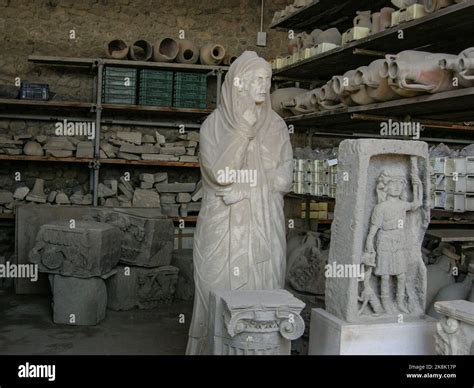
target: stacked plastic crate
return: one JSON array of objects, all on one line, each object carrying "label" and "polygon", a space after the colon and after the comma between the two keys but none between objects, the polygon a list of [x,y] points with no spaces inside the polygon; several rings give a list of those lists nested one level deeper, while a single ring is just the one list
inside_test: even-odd
[{"label": "stacked plastic crate", "polygon": [[199,108],[204,109],[207,105],[206,101],[207,97],[207,78],[206,74],[187,72],[176,72],[174,78],[174,87],[173,106],[180,108]]},{"label": "stacked plastic crate", "polygon": [[139,82],[138,103],[142,105],[151,105],[167,107],[172,106],[173,98],[173,72],[171,71],[141,69],[139,76]]},{"label": "stacked plastic crate", "polygon": [[337,159],[325,160],[294,159],[294,169],[293,192],[299,194],[308,194],[316,196],[322,196],[335,197],[337,177]]},{"label": "stacked plastic crate", "polygon": [[132,68],[112,67],[105,67],[103,75],[102,96],[102,103],[121,104],[136,104],[137,73],[137,70]]},{"label": "stacked plastic crate", "polygon": [[430,159],[431,169],[431,207],[437,209],[442,209],[457,212],[474,211],[474,157],[451,158],[443,157],[439,157]]}]

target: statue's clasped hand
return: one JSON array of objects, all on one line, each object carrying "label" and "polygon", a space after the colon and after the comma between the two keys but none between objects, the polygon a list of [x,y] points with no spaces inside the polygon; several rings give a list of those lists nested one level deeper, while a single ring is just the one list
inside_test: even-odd
[{"label": "statue's clasped hand", "polygon": [[237,190],[231,187],[227,187],[221,189],[216,192],[216,196],[221,197],[226,205],[232,205],[246,198],[245,194],[240,190]]}]

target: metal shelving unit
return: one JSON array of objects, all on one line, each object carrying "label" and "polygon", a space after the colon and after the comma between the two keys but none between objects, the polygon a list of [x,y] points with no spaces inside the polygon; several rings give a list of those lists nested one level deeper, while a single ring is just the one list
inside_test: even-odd
[{"label": "metal shelving unit", "polygon": [[[76,158],[64,158],[0,155],[0,160],[75,163],[87,163],[91,171],[93,203],[96,207],[98,203],[97,190],[101,165],[130,165],[172,167],[199,168],[199,163],[141,160],[135,161],[119,159],[100,159],[100,136],[102,124],[158,126],[177,129],[180,124],[184,124],[186,129],[199,129],[200,124],[214,109],[201,109],[166,107],[143,105],[102,104],[102,75],[104,66],[114,66],[156,69],[169,69],[175,71],[200,72],[217,78],[216,87],[216,104],[220,104],[220,91],[224,74],[229,68],[225,66],[191,65],[175,63],[164,63],[94,58],[83,58],[30,55],[28,60],[38,65],[87,68],[94,74],[94,102],[64,101],[40,101],[28,100],[0,99],[0,118],[31,120],[56,121],[65,119],[74,120],[94,121],[96,125],[96,135],[94,141],[94,159]],[[115,119],[121,115],[125,115],[127,119]],[[152,121],[143,121],[144,116]],[[24,114],[27,108],[29,114]]]},{"label": "metal shelving unit", "polygon": [[[422,18],[400,24],[386,30],[274,71],[273,76],[274,81],[283,81],[306,82],[315,85],[321,84],[335,75],[342,75],[347,71],[366,65],[378,58],[384,58],[386,54],[394,54],[404,50],[414,50],[457,54],[463,50],[474,45],[474,0],[467,0],[435,12]],[[362,106],[354,106],[299,115],[285,118],[286,123],[298,130],[306,130],[310,140],[315,133],[325,137],[338,136],[347,138],[356,137],[383,137],[374,133],[380,133],[380,122],[390,120],[419,122],[422,126],[421,140],[432,141],[441,141],[464,144],[474,141],[474,87],[428,95],[424,95]],[[356,10],[369,10],[375,11],[385,6],[391,6],[390,2],[358,1],[360,2],[319,0],[270,26],[279,30],[310,31],[316,28],[323,29],[338,27],[341,33],[352,26],[352,20],[356,15]],[[432,225],[456,225],[459,221],[448,219],[432,220]],[[455,138],[433,137],[438,135],[440,129],[448,129]],[[325,201],[329,199],[304,195],[299,197],[307,203],[312,199]],[[474,219],[468,219],[461,223],[474,224]],[[448,217],[455,218],[456,214],[451,216],[444,214],[444,218]],[[298,197],[295,193],[289,197]]]},{"label": "metal shelving unit", "polygon": [[271,25],[270,28],[281,30],[306,31],[316,28],[325,29],[333,27],[338,27],[344,31],[352,26],[352,22],[357,10],[377,10],[383,7],[392,5],[389,0],[368,0],[348,1],[320,0],[314,0],[312,3],[300,9],[296,12]]},{"label": "metal shelving unit", "polygon": [[[456,54],[474,43],[474,0],[469,0],[446,8],[419,19],[403,23],[383,31],[326,52],[274,71],[273,76],[278,77],[301,79],[313,79],[326,80],[335,75],[341,75],[347,71],[362,66],[367,65],[378,57],[382,58],[387,54],[395,54],[400,51],[408,49]],[[403,39],[400,39],[400,31],[403,31]],[[354,2],[356,6],[360,9],[358,2]],[[321,28],[318,24],[312,28]],[[441,30],[440,25],[444,26]]]}]

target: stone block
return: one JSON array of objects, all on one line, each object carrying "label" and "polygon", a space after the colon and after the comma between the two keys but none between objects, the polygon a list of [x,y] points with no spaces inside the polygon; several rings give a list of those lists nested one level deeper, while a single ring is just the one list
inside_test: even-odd
[{"label": "stone block", "polygon": [[178,204],[162,204],[161,207],[162,213],[165,215],[172,217],[179,217],[180,215],[180,211],[179,213],[180,207],[180,205]]},{"label": "stone block", "polygon": [[152,183],[141,181],[140,184],[140,188],[143,189],[153,189],[153,183]]},{"label": "stone block", "polygon": [[120,265],[117,269],[117,274],[107,280],[108,308],[117,311],[134,309],[132,308],[149,309],[154,308],[163,303],[168,304],[172,302],[175,292],[178,279],[178,268],[171,266],[165,266],[157,268],[144,268],[132,266],[126,266]]},{"label": "stone block", "polygon": [[192,192],[196,189],[196,184],[194,183],[182,183],[177,182],[173,183],[159,183],[155,185],[156,188],[159,193],[175,193],[188,192]]},{"label": "stone block", "polygon": [[172,155],[176,156],[185,155],[186,153],[186,149],[184,146],[180,146],[174,147],[164,146],[166,147],[161,147],[160,152],[164,155]]},{"label": "stone block", "polygon": [[176,194],[172,193],[164,193],[160,194],[160,200],[161,204],[175,204],[176,202]]},{"label": "stone block", "polygon": [[176,197],[176,202],[179,203],[187,203],[191,202],[191,194],[187,193],[178,193]]},{"label": "stone block", "polygon": [[79,158],[93,158],[94,156],[94,146],[92,142],[90,141],[82,141],[78,143],[76,151],[76,157]]},{"label": "stone block", "polygon": [[104,198],[111,197],[117,194],[116,190],[115,192],[111,187],[109,187],[102,183],[99,183],[98,188],[98,197],[100,198]]},{"label": "stone block", "polygon": [[154,174],[147,173],[143,173],[139,175],[139,177],[140,181],[150,183],[155,183]]},{"label": "stone block", "polygon": [[24,200],[29,192],[30,190],[28,187],[24,186],[22,187],[18,187],[15,191],[13,195],[13,198],[19,200]]},{"label": "stone block", "polygon": [[140,160],[140,156],[130,153],[123,152],[119,151],[117,154],[117,158],[127,160]]},{"label": "stone block", "polygon": [[73,155],[73,151],[63,150],[47,150],[46,152],[46,156],[52,156],[57,158],[61,158],[72,157]]},{"label": "stone block", "polygon": [[153,144],[157,141],[156,140],[152,135],[143,135],[142,139],[142,143],[149,143]]},{"label": "stone block", "polygon": [[154,183],[168,182],[168,173],[164,172],[154,173]]},{"label": "stone block", "polygon": [[142,154],[141,157],[144,160],[166,161],[179,161],[179,157],[171,155],[153,154]]},{"label": "stone block", "polygon": [[194,280],[193,257],[193,249],[179,249],[173,251],[171,265],[179,269],[179,273],[176,290],[175,298],[181,300],[192,301],[194,297],[195,287]]},{"label": "stone block", "polygon": [[95,277],[84,279],[73,277],[62,276],[57,274],[49,276],[53,298],[53,321],[58,324],[77,325],[96,325],[105,318],[106,314],[107,300],[107,291],[105,281],[99,277]]},{"label": "stone block", "polygon": [[125,144],[120,147],[120,151],[118,151],[122,153],[139,154],[156,154],[160,152],[160,150],[153,145],[151,144],[140,145],[140,146],[129,144]]},{"label": "stone block", "polygon": [[132,203],[134,207],[160,207],[160,199],[159,195],[156,191],[152,190],[140,189],[135,189],[133,197]]},{"label": "stone block", "polygon": [[35,244],[28,255],[31,263],[38,264],[40,272],[52,273],[85,278],[104,275],[112,270],[117,264],[120,258],[120,246],[123,236],[122,232],[114,226],[99,222],[75,220],[75,227],[71,228],[71,222],[55,222],[42,225],[36,237]]},{"label": "stone block", "polygon": [[161,144],[159,145],[165,144],[166,140],[164,136],[162,135],[157,131],[155,131],[156,140],[157,144]]},{"label": "stone block", "polygon": [[58,204],[63,205],[70,204],[70,201],[67,195],[63,192],[58,192],[55,197],[55,202]]},{"label": "stone block", "polygon": [[[173,248],[174,236],[174,226],[173,221],[162,216],[160,212],[154,209],[115,209],[113,210],[95,211],[94,220],[107,223],[116,226],[122,230],[124,234],[122,239],[120,257],[122,263],[146,267],[155,267],[169,265],[171,261],[171,256]],[[161,215],[156,216],[154,212]]]},{"label": "stone block", "polygon": [[197,156],[191,156],[183,155],[185,156],[180,156],[179,159],[180,162],[194,163],[198,163],[199,161],[199,157]]},{"label": "stone block", "polygon": [[396,320],[391,322],[371,323],[348,323],[321,309],[312,309],[309,347],[309,355],[435,355],[434,337],[436,324],[436,320],[428,316],[424,319],[417,318],[400,322]]},{"label": "stone block", "polygon": [[57,150],[68,151],[72,151],[76,150],[76,148],[69,138],[63,137],[50,137],[46,143],[43,147],[43,149],[48,151]]},{"label": "stone block", "polygon": [[126,132],[120,131],[115,134],[117,139],[138,145],[141,145],[142,141],[142,133],[140,132]]},{"label": "stone block", "polygon": [[44,153],[43,149],[39,143],[32,141],[27,141],[23,149],[23,153],[26,155],[31,156],[42,156],[45,154]]}]

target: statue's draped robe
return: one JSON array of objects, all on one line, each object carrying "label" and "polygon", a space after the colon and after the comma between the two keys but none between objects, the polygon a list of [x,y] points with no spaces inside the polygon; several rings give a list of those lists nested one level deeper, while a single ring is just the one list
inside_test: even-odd
[{"label": "statue's draped robe", "polygon": [[[251,136],[250,126],[243,116],[249,96],[244,102],[236,87],[246,71],[264,67],[271,71],[269,64],[252,52],[244,52],[231,66],[222,87],[222,103],[203,123],[200,134],[200,159],[203,189],[203,198],[194,239],[193,259],[194,263],[195,294],[193,315],[186,354],[207,354],[207,348],[209,292],[213,289],[249,290],[256,289],[283,289],[286,263],[286,238],[283,208],[283,195],[291,189],[293,168],[292,161],[293,156],[287,127],[283,120],[272,110],[269,95],[265,101],[255,124],[255,138]],[[218,175],[227,168],[231,170],[256,170],[256,184],[222,182]],[[227,187],[245,193],[246,198],[232,205],[228,205],[215,193]]]}]

